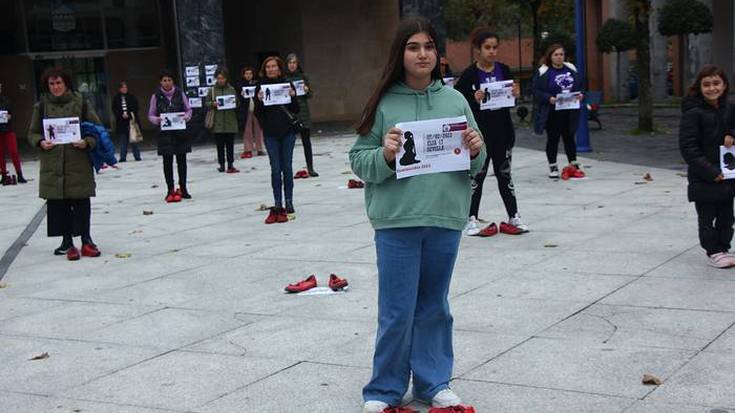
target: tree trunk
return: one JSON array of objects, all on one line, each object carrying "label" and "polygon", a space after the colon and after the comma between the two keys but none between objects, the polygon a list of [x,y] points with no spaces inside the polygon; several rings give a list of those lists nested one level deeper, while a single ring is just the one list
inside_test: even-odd
[{"label": "tree trunk", "polygon": [[[639,8],[635,7],[634,18],[636,32],[638,41],[636,51],[637,62],[636,63],[636,70],[639,80],[639,103],[638,126],[639,131],[644,132],[649,132],[653,131],[653,105],[651,93],[650,50],[649,11],[649,7],[643,6]],[[642,0],[647,2],[650,0]]]}]

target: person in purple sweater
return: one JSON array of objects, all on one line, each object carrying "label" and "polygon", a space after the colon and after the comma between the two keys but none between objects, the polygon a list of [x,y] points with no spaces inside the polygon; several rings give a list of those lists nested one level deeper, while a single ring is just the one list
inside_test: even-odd
[{"label": "person in purple sweater", "polygon": [[[163,168],[168,191],[165,198],[166,202],[180,202],[182,198],[190,200],[191,196],[187,189],[186,181],[187,167],[186,156],[191,150],[191,138],[187,130],[160,130],[157,142],[157,153],[163,157]],[[160,87],[150,98],[148,117],[152,124],[161,125],[163,113],[184,113],[184,119],[187,123],[192,117],[192,110],[184,91],[175,86],[173,75],[169,70],[163,69],[159,77]],[[179,188],[174,190],[173,161],[175,155],[179,180]]]}]

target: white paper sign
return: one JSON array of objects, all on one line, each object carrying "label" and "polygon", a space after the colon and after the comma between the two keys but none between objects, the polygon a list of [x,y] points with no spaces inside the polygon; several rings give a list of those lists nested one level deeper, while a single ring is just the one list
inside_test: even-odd
[{"label": "white paper sign", "polygon": [[200,74],[199,67],[197,66],[187,66],[185,69],[186,76],[189,77],[194,77],[194,76],[198,77]]},{"label": "white paper sign", "polygon": [[201,97],[207,96],[209,92],[210,87],[199,87],[198,90],[198,96]]},{"label": "white paper sign", "polygon": [[728,149],[724,146],[720,146],[720,157],[721,169],[722,173],[726,179],[735,179],[735,146]]},{"label": "white paper sign", "polygon": [[78,117],[66,117],[64,118],[59,118],[43,119],[44,139],[55,144],[67,144],[81,140],[80,121]]},{"label": "white paper sign", "polygon": [[419,175],[443,172],[469,170],[470,166],[470,150],[464,147],[461,134],[467,127],[467,119],[464,115],[459,117],[399,123],[395,126],[403,131],[403,142],[396,160],[396,174],[398,179]]},{"label": "white paper sign", "polygon": [[8,111],[0,111],[0,124],[7,124],[9,121],[8,115]]},{"label": "white paper sign", "polygon": [[556,95],[555,110],[559,111],[562,110],[569,110],[580,109],[580,101],[578,98],[581,92],[563,92]]},{"label": "white paper sign", "polygon": [[162,131],[177,130],[186,130],[185,112],[170,112],[168,113],[161,113],[161,121],[160,128]]},{"label": "white paper sign", "polygon": [[217,66],[218,65],[205,65],[205,74],[208,75],[212,75],[216,72]]},{"label": "white paper sign", "polygon": [[206,78],[206,85],[209,86],[213,86],[215,82],[215,79],[213,75],[207,75]]},{"label": "white paper sign", "polygon": [[236,95],[223,95],[215,97],[218,104],[217,110],[227,110],[236,108]]},{"label": "white paper sign", "polygon": [[189,87],[197,87],[200,85],[200,81],[199,76],[188,77],[187,75],[186,80],[186,86]]},{"label": "white paper sign", "polygon": [[203,106],[202,99],[203,98],[197,97],[191,97],[193,98],[189,98],[190,107],[195,108],[200,108]]},{"label": "white paper sign", "polygon": [[502,108],[515,106],[515,99],[513,96],[513,80],[506,80],[497,82],[485,83],[481,85],[481,89],[485,92],[485,97],[481,103],[480,108],[482,110],[496,110]]},{"label": "white paper sign", "polygon": [[243,98],[253,98],[255,93],[256,86],[243,86],[241,92]]},{"label": "white paper sign", "polygon": [[289,104],[291,103],[291,98],[290,94],[291,86],[289,83],[279,83],[275,84],[262,85],[261,89],[263,93],[263,103],[265,106]]},{"label": "white paper sign", "polygon": [[303,96],[307,94],[305,90],[305,81],[303,80],[298,80],[293,82],[294,87],[295,87],[297,97],[298,96]]},{"label": "white paper sign", "polygon": [[445,85],[453,88],[455,84],[455,78],[453,77],[444,77],[443,80]]}]

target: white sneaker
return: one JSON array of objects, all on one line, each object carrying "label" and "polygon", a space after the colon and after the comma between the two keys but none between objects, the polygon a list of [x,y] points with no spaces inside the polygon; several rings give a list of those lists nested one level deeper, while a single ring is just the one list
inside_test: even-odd
[{"label": "white sneaker", "polygon": [[389,406],[388,404],[381,401],[366,401],[363,408],[363,413],[380,413],[384,411]]},{"label": "white sneaker", "polygon": [[558,166],[555,162],[554,164],[549,164],[549,178],[556,179],[560,178]]},{"label": "white sneaker", "polygon": [[469,236],[474,236],[478,234],[481,231],[479,222],[475,216],[470,216],[466,225],[465,230],[465,234]]},{"label": "white sneaker", "polygon": [[528,225],[523,222],[518,212],[517,211],[515,215],[509,219],[509,224],[510,224],[518,228],[524,232],[528,232],[530,230],[529,229]]},{"label": "white sneaker", "polygon": [[735,266],[735,259],[729,255],[731,254],[720,252],[722,253],[716,253],[708,257],[708,265],[717,268],[727,268]]},{"label": "white sneaker", "polygon": [[432,399],[432,407],[437,408],[445,408],[450,407],[457,406],[462,404],[461,399],[452,390],[447,388],[437,393]]}]

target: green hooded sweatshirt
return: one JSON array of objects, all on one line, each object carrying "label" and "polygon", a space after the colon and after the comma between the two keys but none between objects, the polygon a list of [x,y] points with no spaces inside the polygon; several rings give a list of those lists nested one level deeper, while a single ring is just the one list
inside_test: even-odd
[{"label": "green hooded sweatshirt", "polygon": [[373,127],[367,135],[359,136],[349,154],[352,168],[355,174],[365,181],[365,201],[368,216],[375,230],[391,228],[418,227],[436,227],[462,231],[468,219],[471,194],[471,178],[482,168],[486,155],[485,146],[471,162],[471,171],[446,172],[414,176],[396,180],[395,163],[389,165],[384,158],[382,145],[385,134],[399,122],[436,119],[466,115],[468,125],[480,133],[469,105],[461,93],[450,87],[445,87],[440,80],[434,80],[424,91],[412,89],[400,82],[391,87],[382,98],[378,106]]}]

